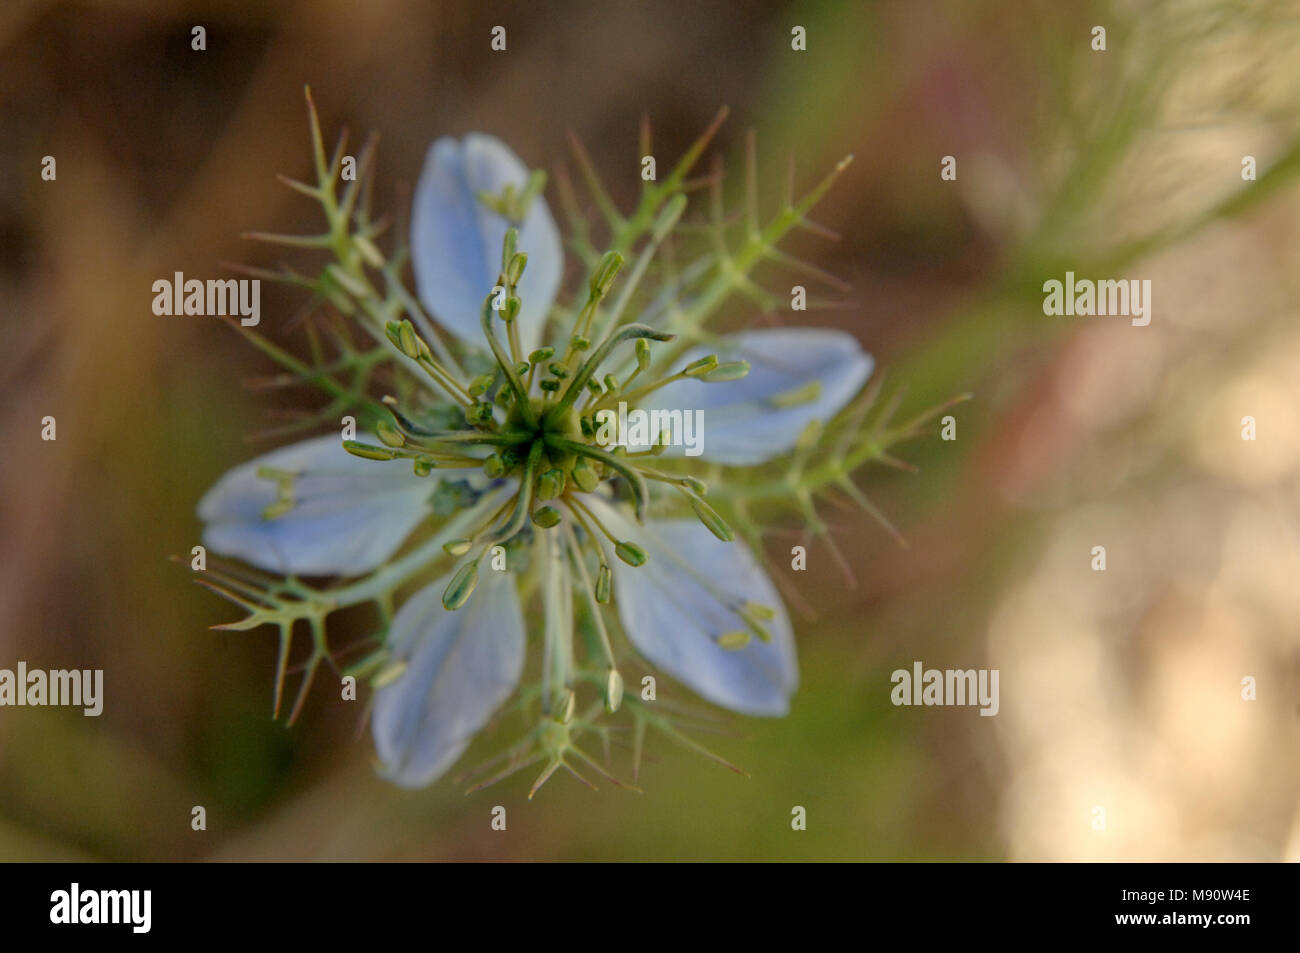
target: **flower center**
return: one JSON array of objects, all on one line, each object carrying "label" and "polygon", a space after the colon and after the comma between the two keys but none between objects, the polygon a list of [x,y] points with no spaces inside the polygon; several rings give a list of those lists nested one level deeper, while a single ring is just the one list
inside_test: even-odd
[{"label": "flower center", "polygon": [[[589,299],[577,316],[566,344],[524,353],[517,321],[522,303],[516,293],[528,256],[517,250],[517,230],[507,229],[498,284],[483,302],[479,322],[496,368],[465,383],[446,368],[409,320],[389,322],[385,328],[389,340],[405,357],[419,365],[461,410],[466,427],[453,429],[423,427],[404,416],[391,396],[383,399],[393,418],[375,425],[382,448],[345,440],[347,451],[372,460],[412,459],[416,475],[427,476],[434,470],[480,467],[488,478],[518,480],[513,495],[469,536],[444,546],[452,556],[467,556],[443,594],[443,606],[451,611],[463,605],[476,584],[478,564],[491,549],[527,534],[529,526],[561,532],[576,540],[579,529],[601,557],[595,592],[608,594],[609,571],[600,537],[607,538],[618,558],[635,567],[647,561],[645,551],[633,541],[616,538],[582,498],[608,480],[627,485],[637,522],[644,523],[649,501],[648,480],[668,485],[685,496],[696,515],[716,537],[730,542],[733,532],[703,497],[707,489],[699,479],[659,471],[653,459],[666,449],[668,435],[661,432],[653,447],[630,452],[624,445],[605,446],[595,421],[614,407],[634,406],[662,387],[687,378],[719,382],[735,380],[748,372],[746,361],[720,363],[716,354],[694,361],[675,373],[661,374],[651,381],[642,376],[652,367],[650,342],[670,342],[675,336],[638,323],[613,327],[594,348],[591,339],[600,328],[597,310],[624,262],[621,255],[611,252],[602,257],[589,281]],[[635,346],[636,365],[624,382],[610,374],[597,375],[618,348],[630,344]],[[497,323],[504,323],[505,341],[498,335]]]}]

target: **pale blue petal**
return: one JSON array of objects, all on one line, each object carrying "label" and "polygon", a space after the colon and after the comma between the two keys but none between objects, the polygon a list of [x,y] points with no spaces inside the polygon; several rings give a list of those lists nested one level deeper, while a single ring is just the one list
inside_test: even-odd
[{"label": "pale blue petal", "polygon": [[[410,239],[412,262],[420,299],[442,325],[474,348],[485,349],[480,321],[481,307],[500,275],[502,244],[509,223],[476,199],[479,192],[499,194],[507,183],[522,190],[530,172],[508,147],[494,137],[473,132],[461,140],[440,137],[431,147],[415,194]],[[560,236],[545,200],[537,196],[519,230],[519,250],[528,253],[528,263],[518,289],[522,304],[518,321],[522,346],[526,353],[539,346],[545,318],[558,291],[563,272],[563,251]],[[505,325],[497,325],[503,340]]]},{"label": "pale blue petal", "polygon": [[[674,371],[712,353],[722,361],[747,360],[751,366],[747,376],[737,381],[710,383],[688,378],[660,389],[643,406],[647,409],[702,411],[702,460],[733,465],[756,465],[793,449],[801,432],[814,419],[827,423],[858,393],[872,372],[873,361],[852,335],[832,329],[777,328],[746,331],[724,337],[717,348],[696,347],[675,362]],[[772,402],[814,382],[821,384],[817,398],[785,408]],[[683,449],[675,445],[668,453],[681,456]]]},{"label": "pale blue petal", "polygon": [[[285,447],[227,471],[200,501],[197,514],[205,524],[203,543],[214,552],[238,558],[266,570],[303,575],[352,575],[366,572],[385,562],[429,512],[427,502],[435,487],[434,479],[415,477],[408,460],[380,461],[361,459],[343,450],[339,436],[325,436]],[[295,506],[286,513],[268,521],[262,513],[277,500],[277,483],[257,474],[264,467],[300,474],[294,481]]]},{"label": "pale blue petal", "polygon": [[[722,542],[697,521],[649,521],[645,527],[636,524],[616,506],[588,496],[593,511],[615,536],[639,543],[647,551],[647,563],[635,568],[615,559],[613,596],[624,630],[634,647],[648,660],[711,702],[746,715],[784,716],[799,680],[791,623],[780,597],[753,555],[740,541]],[[716,637],[746,628],[735,609],[748,602],[775,609],[775,618],[763,623],[773,638],[769,644],[754,638],[741,650],[719,648]]]},{"label": "pale blue petal", "polygon": [[453,612],[445,609],[440,599],[451,575],[430,584],[411,598],[394,617],[390,638],[394,659],[407,661],[407,668],[396,680],[375,691],[372,717],[372,732],[385,777],[404,788],[428,785],[456,761],[494,711],[511,695],[522,674],[525,650],[525,631],[513,575],[483,567],[476,591],[465,605]]}]

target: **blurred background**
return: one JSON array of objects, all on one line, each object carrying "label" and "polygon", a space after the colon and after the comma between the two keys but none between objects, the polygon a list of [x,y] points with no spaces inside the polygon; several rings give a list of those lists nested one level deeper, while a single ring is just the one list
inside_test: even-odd
[{"label": "blurred background", "polygon": [[[771,2],[432,3],[425,0],[85,0],[5,0],[0,18],[0,667],[104,668],[106,703],[99,719],[68,709],[0,708],[0,860],[725,859],[1091,860],[1300,859],[1300,585],[1300,191],[1300,6],[1295,3]],[[908,539],[904,549],[860,512],[834,514],[835,540],[855,571],[852,585],[817,544],[796,584],[815,612],[796,621],[804,680],[788,719],[737,720],[715,748],[751,772],[746,780],[665,742],[652,747],[639,795],[555,779],[530,803],[524,776],[469,798],[448,776],[427,791],[399,791],[376,779],[360,712],[322,678],[294,727],[271,719],[275,632],[210,632],[238,615],[168,560],[198,542],[197,499],[230,466],[275,446],[257,438],[284,410],[317,406],[310,393],[255,393],[241,385],[272,365],[217,320],[152,315],[152,281],[172,275],[223,277],[226,262],[313,264],[240,239],[244,231],[314,229],[313,206],[274,179],[310,174],[302,85],[310,82],[328,135],[381,133],[375,206],[400,216],[431,140],[479,129],[501,136],[534,168],[564,161],[568,129],[578,133],[624,204],[636,195],[638,120],[650,116],[661,165],[679,154],[724,103],[732,112],[716,141],[736,185],[746,130],[755,129],[769,210],[790,156],[806,185],[851,151],[857,158],[815,217],[843,238],[797,237],[793,249],[852,283],[850,308],[789,318],[858,334],[911,413],[968,390],[952,443],[926,436],[902,450],[919,472],[865,471],[859,481]],[[889,673],[916,661],[935,668],[998,668],[1001,712],[891,706]],[[1153,281],[1153,321],[1043,316],[1041,282],[1065,274]],[[300,353],[303,294],[263,284],[261,331]],[[476,742],[467,764],[513,737],[499,733]],[[333,641],[349,645],[365,626],[343,619]],[[508,834],[488,829],[495,804],[509,809]],[[494,25],[507,27],[507,52],[488,51]],[[798,536],[794,526],[771,537],[776,557]],[[957,181],[939,179],[942,156],[958,158]],[[790,830],[791,806],[807,808],[807,831]],[[206,807],[207,831],[190,830],[192,806]],[[57,418],[57,441],[40,440],[43,416]],[[44,155],[57,157],[57,181],[40,179]],[[1107,27],[1107,51],[1091,49],[1093,25]],[[807,28],[807,51],[790,49],[793,26]],[[191,50],[192,26],[205,26],[207,51]],[[1090,569],[1096,545],[1107,547],[1107,571]],[[738,299],[727,314],[738,324],[754,320]],[[1245,155],[1257,158],[1258,180],[1242,181]],[[1242,440],[1242,417],[1256,418],[1257,440]]]}]

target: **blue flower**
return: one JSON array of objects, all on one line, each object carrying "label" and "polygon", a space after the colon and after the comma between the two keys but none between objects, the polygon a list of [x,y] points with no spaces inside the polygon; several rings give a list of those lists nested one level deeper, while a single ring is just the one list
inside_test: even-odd
[{"label": "blue flower", "polygon": [[[467,418],[497,443],[466,440],[458,458],[447,433],[422,430],[404,419],[345,448],[336,437],[320,437],[283,448],[231,469],[204,497],[198,508],[207,548],[281,575],[358,577],[381,570],[422,526],[446,526],[436,504],[439,489],[471,486],[473,514],[492,517],[475,532],[437,536],[461,564],[410,596],[392,618],[370,723],[384,776],[402,786],[424,786],[443,774],[517,688],[524,668],[528,627],[515,571],[478,570],[486,549],[547,535],[551,566],[541,568],[543,677],[555,676],[542,701],[548,704],[572,684],[576,598],[610,589],[621,630],[638,655],[716,705],[748,715],[784,716],[799,678],[789,613],[753,551],[732,533],[707,503],[697,480],[668,481],[636,456],[595,447],[578,425],[584,373],[607,355],[555,333],[549,322],[564,270],[564,248],[550,211],[520,160],[499,139],[473,133],[462,140],[438,139],[429,152],[414,200],[409,242],[419,301],[466,352],[484,353],[484,329],[502,316],[490,314],[483,296],[503,287],[517,310],[506,314],[513,358],[528,354],[527,373],[491,339],[501,391],[522,390],[490,405],[462,381]],[[851,335],[827,329],[747,330],[673,351],[672,366],[690,369],[642,391],[644,409],[699,408],[708,430],[703,461],[734,467],[759,466],[790,453],[812,422],[828,422],[863,388],[873,364]],[[396,349],[419,364],[428,350],[409,325],[387,329]],[[746,365],[749,373],[711,381],[708,367]],[[686,495],[699,520],[665,514]],[[664,341],[670,336],[644,327],[625,338]],[[603,400],[598,380],[588,404]],[[593,278],[592,301],[605,292]],[[610,349],[624,342],[610,330]],[[555,353],[537,355],[548,339]]]}]

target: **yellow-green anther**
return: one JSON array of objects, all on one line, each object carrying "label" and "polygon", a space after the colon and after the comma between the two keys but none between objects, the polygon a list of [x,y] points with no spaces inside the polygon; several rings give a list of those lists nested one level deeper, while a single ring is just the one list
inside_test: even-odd
[{"label": "yellow-green anther", "polygon": [[518,284],[526,267],[528,256],[525,252],[517,252],[509,261],[506,271],[506,279],[512,287]]},{"label": "yellow-green anther", "polygon": [[680,485],[699,495],[703,495],[707,494],[707,484],[697,478],[690,476],[680,478]]},{"label": "yellow-green anther", "polygon": [[257,468],[256,474],[259,479],[274,481],[276,485],[276,500],[263,509],[261,515],[262,519],[269,521],[277,519],[292,510],[295,505],[293,493],[294,483],[296,476],[293,472],[263,465]]},{"label": "yellow-green anther", "polygon": [[499,454],[492,454],[484,460],[483,469],[484,474],[490,478],[495,479],[504,475],[506,471],[504,462]]},{"label": "yellow-green anther", "polygon": [[478,202],[501,215],[508,217],[508,208],[509,200],[513,193],[512,185],[505,185],[501,197],[485,190],[476,191],[475,196]]},{"label": "yellow-green anther", "polygon": [[766,402],[773,407],[780,409],[792,407],[814,402],[820,398],[822,388],[821,381],[814,379],[799,387],[768,397]]},{"label": "yellow-green anther", "polygon": [[747,361],[740,360],[721,363],[716,367],[700,375],[700,379],[707,382],[725,382],[738,380],[744,378],[749,372],[750,366]]},{"label": "yellow-green anther", "polygon": [[697,517],[717,538],[725,542],[733,541],[734,535],[731,529],[717,512],[708,504],[697,497],[691,496],[691,505]]},{"label": "yellow-green anther", "polygon": [[592,492],[599,483],[599,476],[595,468],[584,458],[579,458],[574,464],[571,472],[574,483],[585,492]]},{"label": "yellow-green anther", "polygon": [[365,284],[349,274],[336,264],[326,265],[325,271],[336,283],[354,297],[363,299],[370,292]]},{"label": "yellow-green anther", "polygon": [[604,394],[605,390],[600,383],[594,379],[588,380],[586,385],[589,392],[595,396],[600,396]]},{"label": "yellow-green anther", "polygon": [[478,560],[473,560],[462,566],[453,576],[443,593],[442,599],[443,607],[449,611],[455,611],[465,604],[475,588],[477,581]]},{"label": "yellow-green anther", "polygon": [[622,701],[624,689],[624,681],[618,670],[611,668],[608,672],[605,689],[605,707],[607,712],[612,714],[618,711]]},{"label": "yellow-green anther", "polygon": [[536,366],[551,359],[555,353],[555,349],[548,346],[536,350],[530,353],[528,357],[529,364]]},{"label": "yellow-green anther", "polygon": [[298,474],[293,471],[269,466],[265,465],[257,466],[255,473],[259,479],[274,481],[280,484],[284,484],[291,485]]},{"label": "yellow-green anther", "polygon": [[607,374],[604,379],[604,386],[606,390],[611,393],[617,392],[620,388],[620,383],[617,377],[612,374]]},{"label": "yellow-green anther", "polygon": [[352,455],[367,459],[378,460],[393,460],[399,455],[392,449],[372,446],[354,441],[343,441],[343,448]]},{"label": "yellow-green anther", "polygon": [[373,677],[370,684],[372,688],[379,689],[397,680],[408,669],[408,661],[404,659],[397,659],[384,667]]},{"label": "yellow-green anther", "polygon": [[562,364],[558,362],[553,362],[548,365],[548,371],[555,377],[559,379],[566,379],[569,375],[569,370]]},{"label": "yellow-green anther", "polygon": [[559,380],[553,379],[546,379],[539,382],[538,386],[545,391],[558,391],[561,385]]},{"label": "yellow-green anther", "polygon": [[532,522],[539,527],[548,529],[558,525],[561,519],[561,515],[555,507],[551,506],[544,506],[536,509],[532,514]]},{"label": "yellow-green anther", "polygon": [[570,339],[570,347],[575,351],[585,351],[589,349],[591,345],[590,339],[580,335],[573,335]]},{"label": "yellow-green anther", "polygon": [[742,617],[749,631],[759,638],[759,640],[765,643],[772,643],[772,636],[768,629],[758,621],[752,618],[746,617]]},{"label": "yellow-green anther", "polygon": [[677,192],[665,205],[657,218],[652,231],[652,239],[656,242],[661,242],[675,226],[684,212],[687,205],[686,195]]},{"label": "yellow-green anther", "polygon": [[609,251],[604,254],[597,266],[591,281],[591,291],[593,297],[603,297],[607,291],[624,264],[624,257],[616,251]]},{"label": "yellow-green anther", "polygon": [[638,370],[643,373],[651,366],[651,361],[652,357],[650,344],[645,338],[635,340],[635,352]]},{"label": "yellow-green anther", "polygon": [[414,459],[413,464],[413,471],[416,476],[421,477],[426,477],[430,475],[435,468],[435,464],[431,457],[421,456]]},{"label": "yellow-green anther", "polygon": [[709,355],[693,362],[684,369],[682,373],[686,376],[691,377],[699,377],[717,367],[719,363],[717,355]]},{"label": "yellow-green anther", "polygon": [[352,243],[366,263],[376,269],[384,268],[385,260],[383,254],[375,244],[366,236],[358,234],[353,234]]},{"label": "yellow-green anther", "polygon": [[771,643],[772,635],[764,623],[772,620],[775,616],[775,610],[770,607],[757,603],[745,602],[735,610],[749,632],[763,642]]},{"label": "yellow-green anther", "polygon": [[450,555],[455,556],[460,556],[468,552],[472,545],[472,540],[468,539],[459,539],[449,541],[443,545],[444,551]]},{"label": "yellow-green anther", "polygon": [[261,513],[262,519],[268,521],[274,520],[288,513],[295,505],[294,499],[288,498],[282,498],[264,508]]},{"label": "yellow-green anther", "polygon": [[485,373],[473,379],[468,387],[467,392],[471,398],[477,398],[485,394],[492,385],[496,378],[496,373]]},{"label": "yellow-green anther", "polygon": [[809,421],[800,433],[796,440],[795,449],[801,451],[809,449],[819,441],[823,430],[823,426],[821,421],[815,419]]},{"label": "yellow-green anther", "polygon": [[612,573],[609,566],[602,562],[599,567],[598,573],[595,585],[595,598],[599,604],[608,604],[611,598],[612,582]]},{"label": "yellow-green anther", "polygon": [[567,724],[571,721],[575,711],[576,705],[576,693],[571,689],[567,689],[564,697],[557,710],[557,720],[563,724]]},{"label": "yellow-green anther", "polygon": [[507,299],[505,307],[502,312],[503,319],[507,322],[511,322],[517,317],[522,305],[521,299],[516,296],[512,295]]},{"label": "yellow-green anther", "polygon": [[510,264],[513,260],[517,251],[518,237],[518,228],[510,227],[506,231],[503,237],[502,256],[501,260],[503,273],[508,273]]},{"label": "yellow-green anther", "polygon": [[725,633],[717,637],[716,644],[725,650],[732,651],[738,650],[744,648],[750,642],[750,636],[748,632],[740,630]]},{"label": "yellow-green anther", "polygon": [[536,494],[538,500],[544,502],[554,499],[560,496],[564,489],[566,480],[564,472],[556,467],[545,472],[538,478]]},{"label": "yellow-green anther", "polygon": [[635,543],[626,541],[616,543],[615,549],[616,555],[627,564],[634,567],[639,567],[646,562],[647,556],[644,549]]},{"label": "yellow-green anther", "polygon": [[389,447],[396,448],[404,447],[406,443],[406,437],[395,427],[387,421],[381,421],[376,424],[375,430],[376,434],[382,443]]},{"label": "yellow-green anther", "polygon": [[399,331],[399,338],[398,345],[401,351],[409,358],[418,359],[421,355],[419,340],[413,324],[408,320],[404,320],[401,324]]}]

